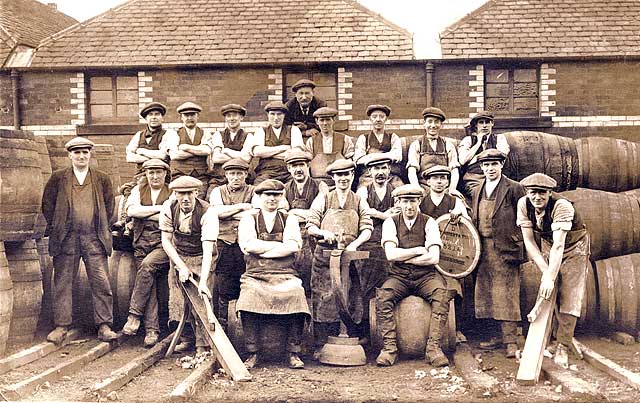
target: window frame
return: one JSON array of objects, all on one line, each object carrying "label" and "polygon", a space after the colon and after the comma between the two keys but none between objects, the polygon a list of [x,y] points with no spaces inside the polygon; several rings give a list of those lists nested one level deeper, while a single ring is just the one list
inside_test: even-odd
[{"label": "window frame", "polygon": [[[117,81],[119,77],[126,77],[135,78],[137,84],[138,77],[137,72],[126,72],[118,71],[116,72],[91,72],[85,74],[85,97],[86,121],[88,125],[119,125],[136,124],[140,121],[137,113],[134,115],[118,116],[118,92]],[[92,104],[92,100],[91,93],[92,93],[91,82],[91,78],[107,78],[108,76],[111,80],[111,98],[112,118],[96,118],[92,112],[92,105],[108,105],[106,104]],[[139,105],[139,92],[137,86],[134,91],[138,99],[135,103],[123,103],[120,105],[135,105],[137,110]]]},{"label": "window frame", "polygon": [[[317,83],[317,81],[313,79],[314,74],[332,74],[334,78],[334,100],[328,100],[321,97],[318,97],[327,102],[327,106],[335,107],[337,110],[339,96],[338,91],[339,84],[338,81],[338,67],[334,65],[323,65],[319,66],[308,67],[302,66],[293,66],[283,69],[283,81],[282,86],[283,98],[283,102],[287,102],[291,99],[295,98],[295,94],[291,91],[291,87],[301,78],[297,78],[288,84],[287,78],[289,74],[305,75],[305,78],[313,81]],[[335,102],[335,106],[332,106],[331,102]],[[322,85],[318,85],[318,87],[327,87]]]},{"label": "window frame", "polygon": [[[483,93],[484,109],[494,113],[496,116],[503,117],[526,118],[539,117],[541,112],[540,107],[540,94],[541,90],[540,81],[540,63],[524,63],[502,64],[496,63],[484,65],[484,78]],[[514,89],[516,83],[515,78],[515,71],[520,69],[535,70],[536,76],[535,87],[536,85],[536,102],[535,111],[518,112],[514,109],[515,99],[520,98],[515,96]],[[488,100],[492,98],[502,98],[500,97],[488,97],[487,87],[491,84],[499,84],[488,82],[488,72],[491,70],[507,70],[509,75],[508,80],[508,89],[509,111],[494,110],[489,108]],[[523,98],[534,98],[532,97],[520,97]]]}]

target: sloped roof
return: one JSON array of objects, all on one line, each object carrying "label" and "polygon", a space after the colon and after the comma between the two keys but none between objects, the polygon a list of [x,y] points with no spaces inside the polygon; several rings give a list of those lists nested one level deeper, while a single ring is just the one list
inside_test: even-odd
[{"label": "sloped roof", "polygon": [[442,57],[446,59],[501,58],[598,56],[600,57],[640,55],[640,0],[491,0],[475,11],[448,28],[440,34]]},{"label": "sloped roof", "polygon": [[347,0],[131,0],[124,4],[86,22],[77,25],[41,43],[31,67],[92,67],[263,63],[384,60],[404,60],[413,58],[412,35],[353,1]]},{"label": "sloped roof", "polygon": [[44,39],[76,23],[76,20],[66,15],[47,5],[35,0],[0,0],[0,64],[1,66],[16,45],[23,45],[34,48]]}]

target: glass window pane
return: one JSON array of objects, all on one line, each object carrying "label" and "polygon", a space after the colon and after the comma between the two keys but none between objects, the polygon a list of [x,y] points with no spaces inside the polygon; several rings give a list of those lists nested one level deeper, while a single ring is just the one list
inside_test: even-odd
[{"label": "glass window pane", "polygon": [[509,71],[506,69],[493,69],[491,70],[486,70],[486,75],[485,79],[487,83],[509,83]]},{"label": "glass window pane", "polygon": [[111,76],[105,77],[101,77],[97,76],[99,77],[91,77],[90,80],[90,89],[93,90],[111,90],[112,88],[112,78]]},{"label": "glass window pane", "polygon": [[313,76],[313,81],[319,86],[335,86],[336,82],[336,74],[334,73],[314,73]]},{"label": "glass window pane", "polygon": [[138,93],[137,88],[135,91],[127,90],[118,90],[117,93],[117,103],[120,104],[138,104]]},{"label": "glass window pane", "polygon": [[336,98],[336,88],[334,87],[316,87],[315,91],[315,95],[321,99],[326,100],[324,101],[335,100]]},{"label": "glass window pane", "polygon": [[518,113],[527,112],[532,112],[537,111],[538,105],[538,98],[515,98],[513,102],[514,106],[514,112],[520,112]]},{"label": "glass window pane", "polygon": [[138,116],[138,113],[139,109],[137,104],[130,104],[126,105],[117,105],[117,116],[126,120],[127,118],[131,118],[131,120],[137,120]]},{"label": "glass window pane", "polygon": [[534,69],[515,69],[514,72],[514,81],[517,82],[537,82],[537,71]]},{"label": "glass window pane", "polygon": [[96,119],[105,118],[109,118],[113,117],[113,112],[112,105],[91,105],[91,117]]},{"label": "glass window pane", "polygon": [[93,104],[107,104],[111,105],[113,102],[113,98],[112,91],[110,90],[104,91],[100,91],[92,90],[90,93],[90,103]]},{"label": "glass window pane", "polygon": [[116,79],[117,85],[117,89],[132,89],[137,91],[138,89],[138,80],[136,76],[118,76]]},{"label": "glass window pane", "polygon": [[507,97],[510,95],[509,90],[509,84],[487,84],[486,87],[486,96],[489,97]]}]

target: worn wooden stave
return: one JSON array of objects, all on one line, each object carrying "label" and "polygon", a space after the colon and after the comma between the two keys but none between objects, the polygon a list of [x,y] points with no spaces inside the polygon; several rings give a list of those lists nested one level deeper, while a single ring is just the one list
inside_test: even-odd
[{"label": "worn wooden stave", "polygon": [[575,140],[580,164],[580,173],[578,186],[592,189],[616,192],[640,188],[640,147],[637,143],[620,139],[604,137],[588,137]]},{"label": "worn wooden stave", "polygon": [[599,318],[602,325],[619,330],[629,332],[636,335],[640,330],[640,253],[624,255],[596,261],[594,265],[597,273],[599,298]]},{"label": "worn wooden stave", "polygon": [[13,307],[13,288],[7,260],[6,258],[4,242],[0,241],[0,356],[4,355],[9,338],[9,332]]},{"label": "worn wooden stave", "polygon": [[49,254],[48,248],[49,240],[48,236],[35,240],[40,262],[40,266],[42,274],[42,282],[43,290],[42,305],[38,324],[38,328],[50,328],[53,324],[53,306],[54,294],[52,286],[53,284],[53,259]]}]

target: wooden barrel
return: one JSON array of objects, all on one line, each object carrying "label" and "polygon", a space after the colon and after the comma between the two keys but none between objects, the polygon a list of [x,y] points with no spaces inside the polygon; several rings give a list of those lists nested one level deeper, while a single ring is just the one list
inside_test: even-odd
[{"label": "wooden barrel", "polygon": [[594,260],[640,252],[640,202],[631,196],[619,193],[611,193],[597,190],[585,189],[580,188],[572,191],[562,192],[561,196],[565,197],[574,202],[575,207],[584,221],[591,236],[591,259]]},{"label": "wooden barrel", "polygon": [[40,313],[43,292],[42,285],[42,274],[40,266],[40,259],[34,240],[20,242],[5,242],[6,255],[13,287],[13,309],[9,337],[10,343],[32,343],[35,334]]},{"label": "wooden barrel", "polygon": [[4,242],[0,241],[0,357],[4,355],[9,337],[9,332],[11,320],[11,316],[13,309],[13,300],[12,283],[5,252]]},{"label": "wooden barrel", "polygon": [[[394,310],[394,315],[396,323],[396,328],[397,346],[400,353],[407,356],[414,357],[424,357],[429,332],[431,315],[431,305],[423,299],[417,296],[408,296],[398,303]],[[454,309],[450,309],[448,319],[441,342],[442,348],[449,351],[455,350],[456,337],[455,314]],[[377,322],[376,311],[376,298],[370,300],[370,333],[372,344],[375,350],[382,349],[382,339],[381,330]]]},{"label": "wooden barrel", "polygon": [[631,333],[636,336],[640,330],[640,253],[614,257],[594,262],[597,275],[599,298],[599,318],[601,323],[606,326]]},{"label": "wooden barrel", "polygon": [[640,188],[636,188],[638,189],[628,190],[630,191],[621,192],[624,194],[635,198],[640,200]]},{"label": "wooden barrel", "polygon": [[510,147],[509,156],[505,165],[504,174],[513,180],[518,181],[536,172],[544,173],[554,178],[558,182],[558,191],[574,189],[578,186],[578,154],[575,143],[572,139],[564,137],[540,132],[526,131],[515,131],[503,133]]},{"label": "wooden barrel", "polygon": [[27,132],[15,130],[0,130],[0,241],[24,241],[33,237],[40,208],[43,186],[41,176],[40,159],[37,152],[36,143],[33,135]]},{"label": "wooden barrel", "polygon": [[52,168],[48,150],[46,138],[42,136],[35,136],[36,148],[39,158],[41,170],[43,184],[46,184],[50,177],[52,173]]},{"label": "wooden barrel", "polygon": [[67,142],[75,136],[46,136],[46,140],[50,162],[53,171],[54,171],[72,166],[67,152],[65,146],[66,142]]},{"label": "wooden barrel", "polygon": [[42,274],[42,282],[43,290],[42,305],[38,324],[38,328],[44,328],[48,329],[53,323],[53,302],[54,298],[53,289],[53,259],[49,254],[48,250],[49,238],[45,237],[35,240],[40,262],[40,266]]},{"label": "wooden barrel", "polygon": [[619,139],[603,137],[588,137],[575,140],[579,161],[579,186],[587,188],[616,192],[632,189],[640,188],[640,145],[634,142]]},{"label": "wooden barrel", "polygon": [[113,307],[114,325],[117,329],[123,326],[127,319],[131,295],[134,287],[137,271],[132,251],[114,251],[109,258],[109,271],[108,275],[113,297]]}]

